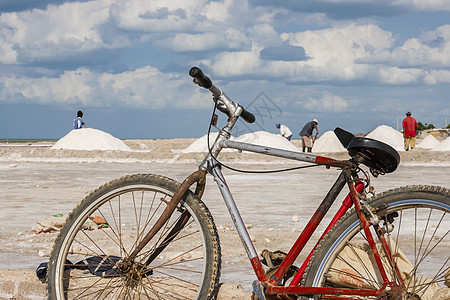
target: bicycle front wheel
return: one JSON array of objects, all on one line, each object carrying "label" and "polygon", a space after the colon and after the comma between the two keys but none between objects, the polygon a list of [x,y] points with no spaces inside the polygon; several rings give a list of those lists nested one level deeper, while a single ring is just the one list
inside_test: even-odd
[{"label": "bicycle front wheel", "polygon": [[[379,229],[387,231],[385,235],[389,250],[394,260],[389,260],[382,250],[381,242],[377,240],[377,248],[380,255],[389,280],[397,285],[397,294],[401,293],[400,299],[432,299],[438,295],[450,295],[449,289],[450,279],[449,253],[450,241],[450,191],[444,188],[428,186],[411,186],[387,191],[372,198],[369,203],[375,210],[380,219]],[[303,284],[308,286],[323,287],[353,288],[375,290],[382,288],[384,282],[375,262],[365,235],[355,211],[353,210],[341,219],[326,236],[317,249],[309,264],[307,271],[303,278]],[[382,297],[371,297],[351,296],[350,299],[391,299],[386,295]],[[331,299],[324,296],[315,296],[314,299]],[[372,235],[376,237],[375,229],[371,226]]]},{"label": "bicycle front wheel", "polygon": [[219,237],[211,215],[203,202],[190,191],[187,192],[173,213],[161,229],[139,253],[131,263],[124,267],[123,260],[130,255],[163,212],[179,184],[171,179],[155,175],[131,175],[109,182],[87,196],[71,213],[55,242],[48,266],[48,287],[49,299],[209,299],[213,297],[218,285],[221,265]]}]

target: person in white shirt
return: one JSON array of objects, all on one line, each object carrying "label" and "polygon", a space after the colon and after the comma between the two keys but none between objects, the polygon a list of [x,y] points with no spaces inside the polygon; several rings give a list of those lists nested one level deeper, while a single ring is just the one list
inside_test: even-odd
[{"label": "person in white shirt", "polygon": [[278,122],[276,125],[276,128],[280,129],[280,134],[288,140],[290,141],[292,137],[292,133],[287,126],[283,125],[280,125]]},{"label": "person in white shirt", "polygon": [[77,114],[77,118],[74,119],[73,123],[73,127],[74,129],[78,129],[82,128],[83,124],[86,128],[87,127],[83,120],[82,119],[83,115],[82,111],[78,111]]}]

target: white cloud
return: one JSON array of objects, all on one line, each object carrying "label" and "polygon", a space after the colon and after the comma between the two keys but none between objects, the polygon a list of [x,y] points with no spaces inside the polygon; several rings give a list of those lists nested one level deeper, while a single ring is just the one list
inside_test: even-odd
[{"label": "white cloud", "polygon": [[271,24],[267,23],[259,23],[249,28],[247,32],[250,37],[252,41],[260,45],[269,46],[277,46],[282,44],[282,41],[279,35]]},{"label": "white cloud", "polygon": [[249,40],[244,33],[233,28],[231,28],[223,32],[209,32],[196,34],[182,33],[177,34],[173,37],[158,41],[154,43],[161,47],[168,48],[175,52],[187,52],[213,50],[237,50],[249,44]]},{"label": "white cloud", "polygon": [[65,56],[71,53],[82,53],[99,49],[110,49],[128,45],[127,39],[120,37],[105,42],[98,28],[110,20],[110,10],[111,1],[104,0],[98,1],[65,3],[57,6],[49,5],[46,10],[35,9],[27,11],[0,14],[0,46],[4,55],[0,56],[0,63],[13,63],[32,62],[47,58],[57,59],[59,55]]},{"label": "white cloud", "polygon": [[[294,32],[279,34],[279,28],[289,28],[297,13],[284,11],[288,16],[287,24],[275,23],[276,8],[250,7],[247,1],[229,0],[220,1],[192,0],[130,0],[126,1],[108,0],[93,0],[82,2],[69,2],[59,5],[51,5],[45,10],[33,10],[0,14],[0,64],[40,64],[50,62],[72,63],[72,57],[87,58],[89,53],[134,46],[133,43],[147,43],[146,47],[158,46],[168,50],[166,59],[174,52],[192,52],[209,51],[203,63],[210,67],[213,75],[224,77],[274,78],[288,83],[353,81],[392,85],[399,84],[435,84],[448,82],[448,71],[441,69],[450,67],[450,24],[407,40],[398,48],[392,33],[373,24],[342,23],[338,26],[317,30],[296,31],[300,26],[293,26]],[[3,77],[2,82],[7,84],[9,90],[1,92],[11,95],[12,91],[38,101],[79,101],[91,105],[103,105],[102,99],[114,99],[115,103],[130,103],[160,108],[168,103],[181,104],[166,97],[146,102],[145,93],[164,93],[162,87],[168,87],[163,80],[169,81],[170,89],[182,85],[181,80],[150,67],[144,67],[137,70],[117,74],[97,73],[85,68],[64,72],[60,77],[35,79],[17,76]],[[284,43],[304,48],[309,59],[300,61],[269,60],[272,56],[260,57],[262,49],[279,46]],[[430,1],[425,5],[431,9],[444,9],[445,1]],[[300,13],[306,18],[313,16],[324,16],[317,14]],[[149,64],[162,65],[148,58]],[[13,78],[18,81],[16,85],[7,78]],[[414,1],[416,6],[422,5],[420,1]],[[402,5],[402,1],[397,1],[394,5]],[[100,88],[96,92],[96,84],[101,84]],[[319,27],[333,26],[325,23]]]},{"label": "white cloud", "polygon": [[0,83],[3,87],[1,91],[1,100],[7,100],[14,95],[21,94],[24,98],[41,103],[66,103],[81,102],[91,104],[92,100],[88,97],[92,90],[88,83],[95,79],[92,73],[85,69],[80,69],[76,71],[66,71],[59,77],[41,77],[37,78],[12,76],[4,76],[0,77]]},{"label": "white cloud", "polygon": [[427,73],[424,80],[425,83],[431,85],[443,83],[450,83],[450,71],[444,70],[434,70],[427,72]]},{"label": "white cloud", "polygon": [[222,76],[237,76],[251,74],[258,74],[261,70],[261,61],[259,57],[259,49],[255,48],[251,51],[231,52],[223,52],[217,55],[212,63],[210,63],[210,68],[214,70],[215,75]]},{"label": "white cloud", "polygon": [[371,71],[377,71],[377,68],[356,62],[357,61],[388,49],[393,45],[394,40],[391,33],[383,30],[374,25],[363,25],[359,26],[351,24],[346,26],[321,30],[310,30],[302,32],[281,34],[281,39],[293,46],[303,47],[310,59],[296,62],[264,61],[260,59],[259,54],[263,46],[255,44],[252,51],[228,52],[218,54],[210,65],[218,75],[225,76],[248,75],[287,78],[292,81],[319,81],[342,80],[357,80],[368,77]]},{"label": "white cloud", "polygon": [[339,113],[347,111],[349,105],[347,101],[343,98],[326,91],[322,93],[322,97],[317,99],[312,97],[308,97],[308,99],[303,101],[298,101],[297,104],[310,111],[330,112],[334,112]]},{"label": "white cloud", "polygon": [[[178,0],[174,1],[156,0],[152,1],[141,0],[118,1],[114,0],[95,0],[84,2],[69,2],[58,5],[50,5],[44,10],[40,9],[0,14],[0,63],[30,63],[66,61],[70,58],[94,51],[132,47],[133,42],[138,43],[153,42],[157,45],[161,45],[176,52],[213,50],[240,50],[251,45],[247,36],[247,24],[254,25],[253,19],[248,13],[248,7],[245,1],[226,0],[222,2],[215,2],[192,0]],[[261,29],[273,31],[269,34],[274,37],[273,28],[262,23]],[[267,14],[262,14],[265,21],[270,20]],[[250,34],[256,36],[255,30]]]},{"label": "white cloud", "polygon": [[222,3],[220,2],[212,2],[208,3],[204,9],[202,11],[202,15],[206,16],[207,19],[213,22],[224,22],[231,19],[231,16],[228,11],[229,7],[232,2],[233,1],[227,0]]},{"label": "white cloud", "polygon": [[395,5],[401,5],[414,8],[421,11],[434,11],[443,10],[450,11],[450,5],[449,1],[445,0],[396,0],[392,2]]},{"label": "white cloud", "polygon": [[386,70],[389,71],[389,67],[411,68],[414,69],[420,67],[425,71],[434,69],[437,70],[450,67],[450,25],[446,25],[437,28],[436,30],[423,33],[418,37],[411,38],[405,41],[401,46],[391,49],[387,48],[382,51],[378,51],[371,56],[359,60],[360,63],[376,64],[381,64],[386,66]]},{"label": "white cloud", "polygon": [[[421,37],[408,39],[401,47],[395,47],[392,33],[384,30],[375,25],[360,25],[351,24],[320,30],[311,30],[294,33],[284,33],[280,35],[281,39],[295,46],[303,47],[310,60],[285,62],[279,61],[263,61],[258,53],[264,48],[255,44],[251,51],[224,52],[217,55],[208,65],[220,76],[264,76],[281,79],[292,82],[324,81],[348,81],[359,80],[392,85],[417,84],[431,84],[447,82],[446,72],[438,72],[440,68],[450,67],[450,25],[439,27],[435,31],[424,33]],[[438,79],[437,74],[444,77]]]},{"label": "white cloud", "polygon": [[115,106],[138,107],[156,109],[173,106],[187,108],[203,107],[208,104],[204,97],[195,98],[191,97],[199,89],[183,76],[169,73],[163,73],[154,68],[148,66],[136,70],[116,74],[92,72],[85,68],[81,68],[74,71],[66,71],[58,77],[45,77],[37,78],[13,76],[0,76],[0,83],[0,101],[9,100],[19,94],[29,100],[40,103],[80,103],[87,106],[100,106],[104,107]]},{"label": "white cloud", "polygon": [[126,30],[152,32],[194,31],[199,26],[203,25],[204,17],[200,17],[199,13],[206,7],[207,0],[176,0],[172,1],[160,0],[130,0],[128,1],[114,1],[111,11],[114,17],[117,21],[119,27]]},{"label": "white cloud", "polygon": [[415,66],[419,65],[438,68],[450,67],[450,25],[446,25],[436,29],[435,31],[425,33],[419,38],[413,38],[409,39],[400,47],[393,50],[390,59],[390,63],[406,66]]},{"label": "white cloud", "polygon": [[383,30],[375,25],[357,25],[352,24],[345,26],[312,31],[312,30],[290,34],[282,34],[281,37],[292,45],[304,47],[307,55],[312,58],[306,64],[323,70],[324,73],[331,73],[349,79],[361,75],[359,66],[355,63],[356,60],[367,57],[392,46],[394,40],[391,33]]},{"label": "white cloud", "polygon": [[404,69],[393,67],[387,67],[383,68],[380,68],[379,73],[382,82],[384,83],[396,85],[415,83],[424,75],[424,71],[420,69],[414,69],[412,68]]},{"label": "white cloud", "polygon": [[423,33],[420,38],[423,42],[431,42],[436,41],[441,39],[446,42],[450,42],[450,25],[445,25],[438,27],[436,30]]},{"label": "white cloud", "polygon": [[[13,44],[8,42],[4,40],[0,40],[0,63],[9,64],[13,64],[17,62],[17,53],[14,49]],[[4,35],[2,34],[0,33],[0,35]]]}]

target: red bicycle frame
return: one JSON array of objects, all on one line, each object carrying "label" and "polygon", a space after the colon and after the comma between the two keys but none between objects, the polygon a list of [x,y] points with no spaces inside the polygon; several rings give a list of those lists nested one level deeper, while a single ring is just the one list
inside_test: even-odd
[{"label": "red bicycle frame", "polygon": [[[234,222],[246,250],[259,283],[264,288],[267,295],[304,295],[319,294],[334,295],[338,300],[340,295],[381,296],[386,295],[388,286],[395,289],[395,284],[388,279],[372,234],[370,230],[371,222],[367,220],[360,203],[360,194],[364,188],[364,184],[359,180],[355,185],[354,166],[351,162],[340,162],[324,157],[316,156],[315,163],[342,167],[342,172],[313,215],[282,262],[277,268],[274,274],[268,279],[261,261],[250,239],[244,225],[221,171],[219,166],[212,167],[210,173],[214,176]],[[350,191],[338,211],[317,243],[319,243],[323,237],[347,211],[354,204],[366,236],[379,271],[384,283],[380,290],[344,288],[330,288],[298,286],[314,250],[312,250],[288,286],[280,286],[281,280],[286,274],[311,237],[345,185],[347,184]],[[390,254],[383,233],[378,236],[384,246],[383,251],[391,264],[395,264]],[[244,143],[238,143],[240,149]]]},{"label": "red bicycle frame", "polygon": [[[207,156],[198,170],[186,178],[172,198],[157,224],[162,224],[179,202],[184,194],[193,184],[198,184],[195,193],[201,198],[205,185],[205,177],[207,172],[213,175],[228,209],[233,222],[240,237],[258,280],[256,283],[263,287],[266,295],[310,295],[314,294],[331,295],[336,299],[343,298],[339,295],[384,296],[392,292],[387,290],[388,286],[394,292],[399,290],[399,286],[389,280],[387,276],[370,229],[372,223],[368,221],[360,203],[360,195],[365,185],[359,181],[354,184],[357,179],[356,173],[357,165],[350,161],[339,161],[329,158],[237,142],[226,140],[219,142],[218,154],[221,148],[232,148],[309,162],[330,167],[338,167],[342,169],[341,173],[308,223],[282,262],[277,268],[274,274],[268,279],[261,261],[251,240],[221,170],[221,166],[214,158]],[[324,233],[321,238],[330,230],[352,205],[354,205],[375,261],[384,283],[379,290],[356,288],[333,288],[298,286],[314,250],[311,251],[299,270],[288,286],[281,286],[280,282],[299,255],[342,190],[346,183],[350,191]],[[381,242],[384,253],[392,267],[397,271],[396,277],[401,277],[389,250],[383,232],[377,230],[377,237]],[[128,263],[140,250],[159,228],[155,225],[134,252],[124,263]]]},{"label": "red bicycle frame", "polygon": [[[362,182],[353,183],[357,179],[356,172],[358,163],[354,161],[337,161],[330,158],[238,142],[230,140],[232,129],[240,116],[249,123],[255,122],[255,117],[241,106],[230,99],[220,90],[212,82],[199,68],[193,67],[189,72],[195,83],[211,92],[217,108],[228,115],[228,121],[210,148],[208,153],[198,169],[206,171],[213,175],[228,209],[233,222],[240,237],[258,280],[256,288],[263,286],[265,295],[300,295],[323,294],[336,296],[341,295],[380,296],[388,294],[387,287],[389,286],[395,291],[398,285],[389,281],[387,276],[370,229],[371,224],[378,228],[377,224],[372,224],[370,220],[367,220],[360,203],[361,199],[360,194],[364,187]],[[269,279],[265,273],[262,263],[250,238],[221,170],[220,164],[216,158],[223,148],[231,148],[296,160],[322,165],[341,168],[342,172],[282,262]],[[380,290],[327,288],[298,286],[314,250],[314,248],[288,286],[280,286],[281,279],[285,276],[292,265],[309,240],[345,185],[349,186],[349,194],[327,228],[324,234],[329,231],[351,206],[354,205],[381,276],[384,282]],[[392,267],[397,272],[397,276],[401,278],[390,252],[382,230],[377,230],[377,237],[381,242],[383,251]],[[176,195],[182,195],[187,190],[179,190]],[[197,179],[192,180],[195,173],[185,180],[197,181]],[[197,185],[196,193],[202,193],[203,185],[199,190]],[[174,197],[171,201],[175,201],[177,206],[178,197]],[[364,209],[368,209],[366,203]]]}]

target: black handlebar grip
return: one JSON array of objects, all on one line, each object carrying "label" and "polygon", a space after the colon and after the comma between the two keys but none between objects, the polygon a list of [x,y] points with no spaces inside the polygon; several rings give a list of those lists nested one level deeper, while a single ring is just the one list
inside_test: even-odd
[{"label": "black handlebar grip", "polygon": [[248,123],[254,123],[256,119],[254,115],[250,112],[244,109],[243,110],[241,114],[241,117]]},{"label": "black handlebar grip", "polygon": [[[194,78],[194,83],[198,84],[199,86],[204,88],[209,89],[213,86],[211,79],[203,73],[201,69],[197,67],[192,67],[189,71],[189,75]],[[247,111],[242,107],[243,111],[242,110],[241,116],[246,122],[251,123],[255,122],[256,118],[253,114]]]},{"label": "black handlebar grip", "polygon": [[196,67],[192,67],[189,71],[189,75],[194,78],[194,83],[195,83],[202,87],[207,89],[211,88],[212,84],[212,83],[211,79],[204,74],[200,68]]}]

